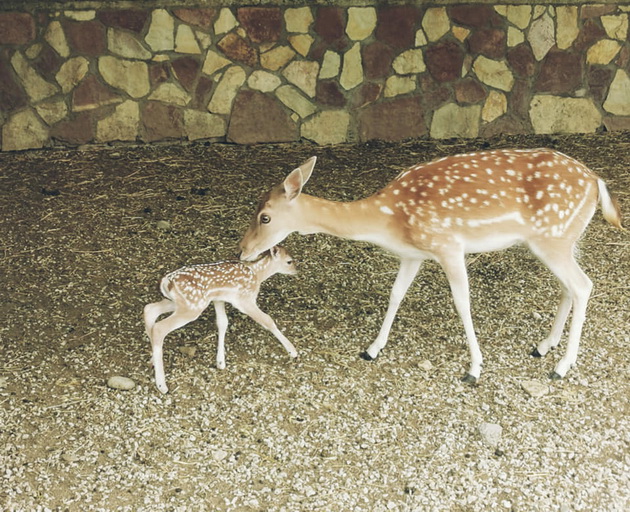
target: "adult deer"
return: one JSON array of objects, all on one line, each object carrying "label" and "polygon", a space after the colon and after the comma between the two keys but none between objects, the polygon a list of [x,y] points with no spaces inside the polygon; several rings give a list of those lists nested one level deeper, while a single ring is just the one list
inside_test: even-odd
[{"label": "adult deer", "polygon": [[479,379],[483,361],[472,322],[465,254],[500,250],[517,243],[524,243],[559,279],[562,289],[562,298],[549,336],[541,342],[531,355],[539,357],[558,345],[569,312],[573,308],[567,350],[550,376],[554,379],[561,379],[575,363],[592,283],[577,264],[574,253],[576,244],[592,217],[599,199],[605,220],[621,229],[621,213],[616,201],[608,192],[604,181],[580,162],[554,150],[538,149],[534,150],[498,150],[457,155],[414,166],[404,171],[379,192],[365,199],[344,203],[331,201],[303,194],[301,189],[310,177],[316,161],[315,156],[291,172],[283,182],[264,194],[248,230],[240,243],[241,259],[250,260],[296,231],[302,234],[325,233],[349,239],[372,242],[399,256],[401,261],[383,324],[376,339],[361,357],[373,360],[385,346],[397,310],[424,259],[433,259],[442,266],[448,279],[456,307],[464,326],[472,364],[463,380],[473,384]]}]

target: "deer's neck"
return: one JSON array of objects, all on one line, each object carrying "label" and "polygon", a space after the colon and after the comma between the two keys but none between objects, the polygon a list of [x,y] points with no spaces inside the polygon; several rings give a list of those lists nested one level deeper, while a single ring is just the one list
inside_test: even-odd
[{"label": "deer's neck", "polygon": [[303,234],[323,233],[354,240],[372,241],[380,235],[388,232],[388,227],[393,221],[393,211],[387,206],[379,203],[377,196],[373,196],[360,200],[349,202],[337,202],[302,194],[300,198],[300,219],[297,231]]}]

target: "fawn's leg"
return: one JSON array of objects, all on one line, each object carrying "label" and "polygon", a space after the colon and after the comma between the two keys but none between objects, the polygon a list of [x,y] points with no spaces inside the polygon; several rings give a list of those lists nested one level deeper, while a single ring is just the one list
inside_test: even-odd
[{"label": "fawn's leg", "polygon": [[224,343],[226,331],[228,326],[228,318],[225,311],[225,302],[221,301],[215,301],[214,306],[216,314],[216,322],[218,330],[218,341],[216,361],[217,369],[223,370],[226,366],[225,357],[225,347]]},{"label": "fawn's leg", "polygon": [[235,307],[258,323],[273,334],[277,338],[287,351],[292,358],[296,358],[298,354],[297,351],[293,345],[280,331],[272,318],[261,310],[259,308],[255,302],[245,301],[234,304]]},{"label": "fawn's leg", "polygon": [[158,322],[153,326],[151,339],[153,356],[152,359],[154,365],[156,385],[159,390],[163,393],[167,393],[168,389],[166,384],[163,363],[163,342],[166,336],[171,332],[195,320],[200,315],[203,310],[187,310],[179,311],[176,309],[174,313],[163,320]]},{"label": "fawn's leg", "polygon": [[151,340],[151,333],[156,320],[163,314],[171,312],[175,310],[175,305],[172,300],[165,298],[162,301],[146,305],[144,309],[143,314],[145,325],[145,330],[147,335]]}]

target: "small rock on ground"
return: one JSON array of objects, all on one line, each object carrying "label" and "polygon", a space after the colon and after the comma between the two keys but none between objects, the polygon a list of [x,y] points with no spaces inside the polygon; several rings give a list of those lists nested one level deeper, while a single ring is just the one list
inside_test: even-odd
[{"label": "small rock on ground", "polygon": [[108,379],[107,383],[108,387],[115,389],[122,390],[132,390],[135,386],[135,382],[131,379],[126,377],[120,376],[113,376]]}]

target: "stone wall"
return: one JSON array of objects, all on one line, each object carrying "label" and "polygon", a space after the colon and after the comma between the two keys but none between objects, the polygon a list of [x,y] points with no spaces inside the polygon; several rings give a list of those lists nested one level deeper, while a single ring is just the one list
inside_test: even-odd
[{"label": "stone wall", "polygon": [[430,136],[434,138],[490,136],[500,133],[559,133],[630,129],[630,3],[582,4],[463,4],[417,3],[369,6],[362,0],[359,6],[338,7],[323,5],[298,6],[228,7],[115,8],[0,12],[0,142],[3,151],[63,145],[125,141],[197,140],[226,141],[243,144],[308,140],[320,144]]}]

